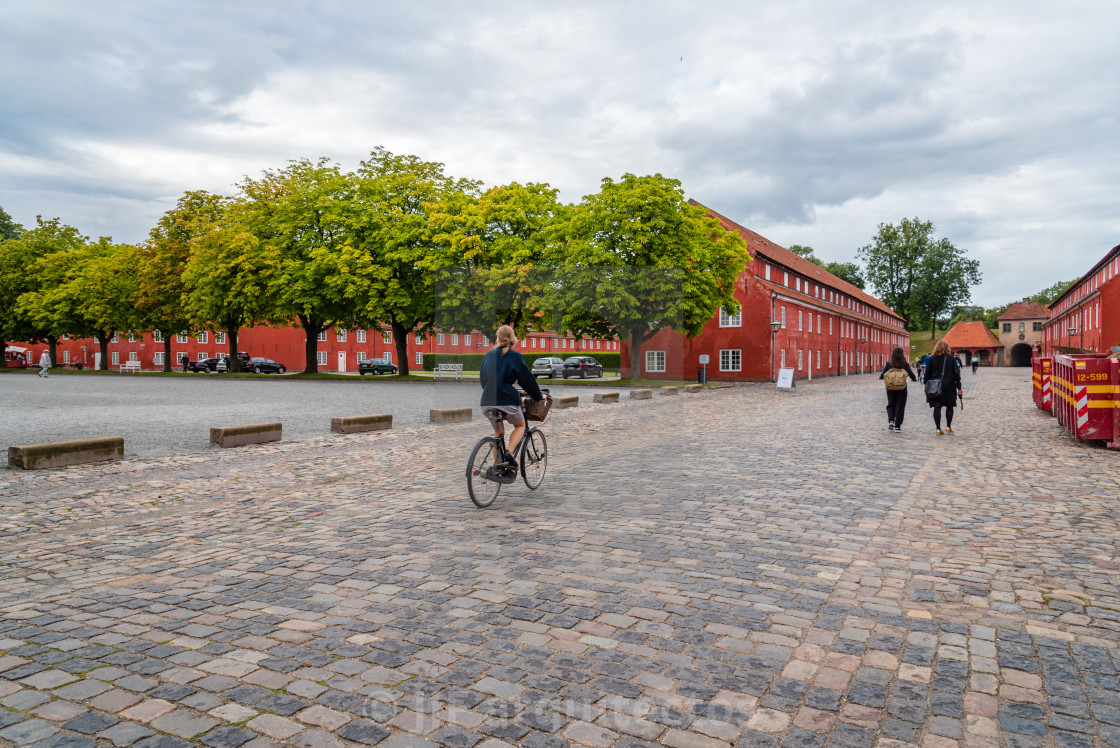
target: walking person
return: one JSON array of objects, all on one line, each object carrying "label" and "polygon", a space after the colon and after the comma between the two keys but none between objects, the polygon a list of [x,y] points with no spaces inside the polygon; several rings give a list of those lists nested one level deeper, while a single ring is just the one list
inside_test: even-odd
[{"label": "walking person", "polygon": [[51,359],[48,350],[44,350],[41,355],[39,362],[40,370],[38,374],[39,377],[49,377],[49,370],[51,367]]},{"label": "walking person", "polygon": [[907,376],[911,381],[918,382],[917,377],[906,359],[905,351],[900,347],[894,347],[889,360],[880,376],[885,382],[887,398],[888,431],[901,432],[901,428],[904,418],[907,399]]},{"label": "walking person", "polygon": [[[952,425],[955,405],[958,397],[963,395],[959,363],[959,358],[953,356],[949,346],[943,338],[935,344],[934,352],[927,362],[926,373],[926,392],[927,402],[933,410],[933,416],[937,435],[953,432]],[[941,418],[943,407],[945,411],[945,430],[942,430]],[[934,385],[936,379],[939,386]]]}]

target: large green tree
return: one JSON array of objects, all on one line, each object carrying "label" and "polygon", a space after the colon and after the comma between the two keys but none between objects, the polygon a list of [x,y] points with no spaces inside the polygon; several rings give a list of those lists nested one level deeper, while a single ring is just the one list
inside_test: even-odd
[{"label": "large green tree", "polygon": [[[221,218],[227,198],[204,191],[189,191],[179,198],[176,207],[166,212],[151,231],[148,240],[138,248],[136,307],[145,327],[162,331],[164,344],[164,371],[171,371],[173,334],[188,329],[192,324],[191,314],[183,301],[187,291],[184,279],[184,273],[189,262],[193,244],[211,229]],[[237,371],[239,363],[235,347],[231,347],[230,365],[232,371]],[[232,342],[236,346],[236,330]]]},{"label": "large green tree", "polygon": [[15,239],[19,238],[22,232],[22,226],[15,222],[9,214],[0,206],[0,240]]},{"label": "large green tree", "polygon": [[1068,281],[1060,281],[1031,296],[1030,300],[1041,304],[1045,306],[1049,306],[1070,288],[1078,279],[1076,278]]},{"label": "large green tree", "polygon": [[433,325],[435,300],[433,291],[437,262],[432,260],[439,248],[435,238],[438,231],[430,222],[435,206],[461,196],[465,199],[478,193],[479,182],[446,176],[443,163],[424,161],[414,155],[396,155],[379,146],[361,163],[356,175],[355,208],[346,215],[353,241],[370,268],[365,280],[363,317],[372,322],[389,324],[397,354],[397,362],[401,376],[409,375],[410,362],[407,355],[408,335],[427,333]]},{"label": "large green tree", "polygon": [[[19,237],[0,240],[0,344],[12,340],[48,343],[51,360],[57,362],[57,341],[63,335],[74,331],[67,328],[64,318],[45,309],[38,314],[31,314],[36,297],[58,286],[65,278],[65,262],[48,262],[47,258],[79,249],[89,240],[76,229],[63,224],[57,218],[45,220],[37,215],[35,227],[21,231]],[[0,348],[0,362],[5,358]]]},{"label": "large green tree", "polygon": [[658,174],[642,176],[626,174],[618,181],[604,178],[600,192],[585,197],[571,212],[560,241],[554,243],[562,270],[557,282],[564,299],[563,326],[578,335],[616,333],[629,341],[632,376],[640,376],[641,347],[661,329],[673,328],[693,338],[721,307],[734,314],[740,307],[734,296],[735,283],[750,257],[745,242],[737,233],[725,230],[702,207],[686,201],[679,181]]}]

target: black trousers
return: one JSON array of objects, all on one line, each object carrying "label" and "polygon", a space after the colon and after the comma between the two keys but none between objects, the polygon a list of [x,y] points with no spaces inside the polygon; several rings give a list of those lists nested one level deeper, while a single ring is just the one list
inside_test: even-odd
[{"label": "black trousers", "polygon": [[933,405],[933,415],[936,429],[941,429],[941,412],[943,406],[945,409],[946,425],[951,428],[954,412],[954,406],[949,406]]},{"label": "black trousers", "polygon": [[905,411],[907,399],[907,389],[900,390],[887,390],[887,403],[886,408],[889,421],[894,423],[898,428],[902,425],[905,415]]}]

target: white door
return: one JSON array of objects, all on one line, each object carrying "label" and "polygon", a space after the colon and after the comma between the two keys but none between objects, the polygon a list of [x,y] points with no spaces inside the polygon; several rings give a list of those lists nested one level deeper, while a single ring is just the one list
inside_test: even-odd
[{"label": "white door", "polygon": [[346,372],[346,351],[338,351],[338,372]]},{"label": "white door", "polygon": [[101,353],[99,351],[94,353],[94,370],[100,370]]}]

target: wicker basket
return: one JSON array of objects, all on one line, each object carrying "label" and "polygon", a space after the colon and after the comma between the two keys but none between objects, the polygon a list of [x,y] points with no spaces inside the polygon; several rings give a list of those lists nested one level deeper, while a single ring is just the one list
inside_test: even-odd
[{"label": "wicker basket", "polygon": [[529,396],[522,397],[522,408],[525,413],[527,420],[542,422],[546,420],[551,409],[553,400],[550,394],[544,393],[543,398],[539,401],[535,401]]}]

